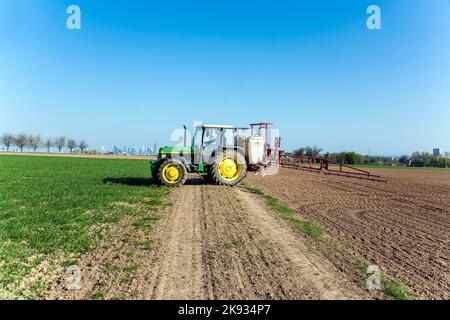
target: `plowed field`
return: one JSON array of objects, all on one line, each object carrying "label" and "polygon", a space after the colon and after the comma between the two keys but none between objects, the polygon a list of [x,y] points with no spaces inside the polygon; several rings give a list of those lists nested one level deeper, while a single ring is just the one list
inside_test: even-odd
[{"label": "plowed field", "polygon": [[430,298],[449,299],[450,277],[449,269],[450,203],[450,171],[430,171],[394,169],[371,169],[370,171],[388,178],[390,183],[383,183],[338,177],[334,177],[283,168],[276,176],[263,176],[249,175],[247,183],[257,186],[265,192],[291,208],[300,216],[321,225],[332,235],[345,243],[359,256],[369,263],[379,265],[383,271],[411,287],[418,293]]}]

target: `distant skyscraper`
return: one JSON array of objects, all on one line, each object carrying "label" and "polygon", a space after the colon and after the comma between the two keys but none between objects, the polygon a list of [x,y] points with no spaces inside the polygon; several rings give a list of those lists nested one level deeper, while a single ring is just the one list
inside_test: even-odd
[{"label": "distant skyscraper", "polygon": [[156,143],[155,142],[153,150],[151,147],[145,147],[147,146],[143,145],[140,147],[134,148],[136,147],[123,146],[121,147],[117,145],[114,145],[110,151],[114,154],[119,154],[138,155],[147,156],[157,154],[157,151],[158,152]]},{"label": "distant skyscraper", "polygon": [[441,154],[441,152],[440,148],[433,148],[433,155],[438,156],[442,155]]}]

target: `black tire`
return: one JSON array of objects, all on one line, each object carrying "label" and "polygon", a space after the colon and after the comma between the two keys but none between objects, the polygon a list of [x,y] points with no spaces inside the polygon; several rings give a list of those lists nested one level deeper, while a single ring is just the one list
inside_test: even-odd
[{"label": "black tire", "polygon": [[[186,182],[188,174],[185,166],[180,160],[174,159],[167,159],[162,162],[158,169],[158,175],[157,173],[158,181],[161,185],[164,185],[170,187],[177,187],[182,185]],[[179,171],[180,177],[180,178],[173,182],[172,183],[165,179],[164,176],[164,168],[169,165],[173,165],[176,166]]]},{"label": "black tire", "polygon": [[158,174],[161,163],[159,160],[154,166],[151,166],[151,169],[152,179],[155,183],[160,184],[158,177]]},{"label": "black tire", "polygon": [[[242,154],[234,151],[229,151],[225,152],[221,152],[215,155],[214,162],[211,166],[211,178],[213,182],[219,185],[234,186],[238,184],[246,177],[247,173],[247,167],[245,159]],[[222,176],[219,171],[219,165],[224,157],[231,157],[236,158],[239,163],[241,167],[239,176],[238,176],[232,180],[228,180],[223,177]]]}]

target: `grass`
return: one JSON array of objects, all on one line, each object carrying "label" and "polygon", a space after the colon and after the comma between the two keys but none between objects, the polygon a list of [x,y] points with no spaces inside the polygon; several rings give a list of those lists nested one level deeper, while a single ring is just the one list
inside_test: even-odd
[{"label": "grass", "polygon": [[[362,273],[367,274],[368,266],[363,261],[352,254],[349,251],[342,242],[329,236],[321,227],[309,221],[301,219],[295,215],[292,209],[282,204],[276,199],[268,195],[258,188],[245,186],[247,190],[262,197],[272,209],[280,213],[283,218],[292,222],[295,228],[314,239],[319,241],[324,244],[329,248],[339,253],[353,266]],[[419,299],[420,297],[412,293],[412,292],[407,286],[402,284],[394,279],[382,273],[381,278],[381,284],[383,292],[391,299],[400,300],[404,300]]]},{"label": "grass", "polygon": [[248,190],[253,193],[257,194],[265,199],[266,203],[274,210],[280,213],[284,219],[291,221],[295,226],[298,229],[304,233],[315,239],[321,238],[324,234],[323,229],[312,222],[305,220],[301,219],[295,215],[292,209],[282,204],[274,198],[266,194],[261,190],[257,188],[253,187],[249,187]]},{"label": "grass", "polygon": [[[381,285],[385,294],[391,298],[397,300],[404,300],[421,299],[418,295],[413,294],[409,288],[396,280],[390,277],[385,274],[381,274]],[[368,274],[368,265],[359,260],[356,263],[357,268],[365,274]]]},{"label": "grass", "polygon": [[137,264],[132,264],[132,265],[125,267],[124,270],[125,272],[132,273],[138,270],[140,266]]},{"label": "grass", "polygon": [[[16,156],[0,155],[0,297],[2,289],[10,284],[19,282],[46,257],[56,252],[62,252],[68,256],[72,254],[81,254],[90,250],[101,235],[96,227],[103,224],[116,223],[126,215],[138,215],[141,210],[150,211],[162,203],[162,198],[169,192],[167,188],[160,188],[153,185],[147,160],[76,158],[64,157]],[[138,221],[139,225],[150,230],[151,224],[157,217],[145,217]]]},{"label": "grass", "polygon": [[240,239],[234,239],[228,242],[223,245],[223,248],[228,249],[236,248],[244,246],[244,240]]},{"label": "grass", "polygon": [[412,294],[409,289],[404,285],[393,279],[385,275],[382,275],[382,277],[381,282],[385,292],[387,295],[397,300],[403,300],[418,299],[420,298],[416,295]]},{"label": "grass", "polygon": [[107,294],[103,291],[100,290],[98,291],[94,294],[94,299],[97,300],[104,300],[104,299],[106,295]]},{"label": "grass", "polygon": [[160,217],[156,215],[151,215],[153,216],[146,216],[141,218],[135,222],[134,221],[133,226],[140,228],[143,228],[149,231],[151,231],[155,222],[160,219]]}]

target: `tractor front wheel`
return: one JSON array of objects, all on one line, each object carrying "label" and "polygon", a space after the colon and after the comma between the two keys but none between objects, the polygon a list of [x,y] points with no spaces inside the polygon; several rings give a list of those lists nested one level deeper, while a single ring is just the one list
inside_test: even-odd
[{"label": "tractor front wheel", "polygon": [[240,153],[227,151],[229,152],[218,153],[215,157],[214,162],[211,167],[211,178],[216,184],[230,186],[235,186],[245,178],[247,174],[247,167],[246,162],[244,158]]},{"label": "tractor front wheel", "polygon": [[183,185],[187,179],[187,172],[186,168],[182,162],[178,160],[174,159],[168,159],[163,161],[159,167],[158,172],[158,179],[161,184],[170,187],[175,187]]}]

